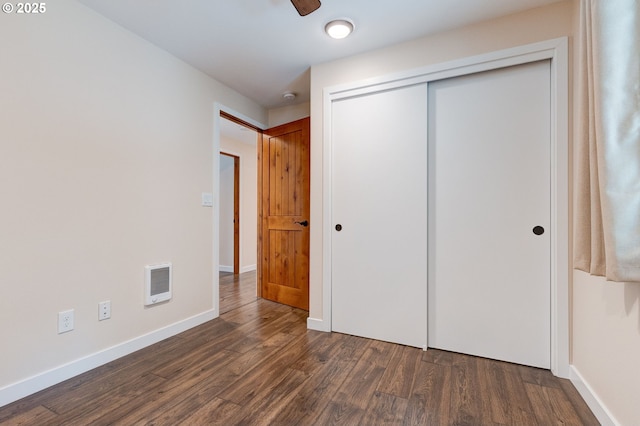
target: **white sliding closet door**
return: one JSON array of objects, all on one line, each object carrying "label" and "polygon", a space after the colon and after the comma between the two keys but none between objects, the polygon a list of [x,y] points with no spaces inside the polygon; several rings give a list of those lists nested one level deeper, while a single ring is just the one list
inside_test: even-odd
[{"label": "white sliding closet door", "polygon": [[426,346],[427,271],[427,84],[422,84],[338,100],[332,103],[332,189],[332,235],[331,239],[332,329],[339,332],[419,347]]},{"label": "white sliding closet door", "polygon": [[550,172],[550,60],[516,66],[429,83],[429,239],[429,346],[459,352],[550,369]]}]

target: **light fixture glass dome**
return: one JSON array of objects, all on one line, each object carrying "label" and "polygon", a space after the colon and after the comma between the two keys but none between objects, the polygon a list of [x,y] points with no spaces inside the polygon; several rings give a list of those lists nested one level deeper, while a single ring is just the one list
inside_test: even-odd
[{"label": "light fixture glass dome", "polygon": [[346,37],[351,34],[354,29],[354,23],[347,19],[339,19],[331,21],[325,25],[325,32],[331,37],[335,39],[341,39]]}]

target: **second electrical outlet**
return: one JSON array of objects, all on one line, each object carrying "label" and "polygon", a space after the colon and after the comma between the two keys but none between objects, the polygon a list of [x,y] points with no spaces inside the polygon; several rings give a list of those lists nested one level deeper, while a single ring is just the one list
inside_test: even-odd
[{"label": "second electrical outlet", "polygon": [[104,301],[99,303],[99,321],[105,320],[110,318],[111,316],[111,302],[109,301]]}]

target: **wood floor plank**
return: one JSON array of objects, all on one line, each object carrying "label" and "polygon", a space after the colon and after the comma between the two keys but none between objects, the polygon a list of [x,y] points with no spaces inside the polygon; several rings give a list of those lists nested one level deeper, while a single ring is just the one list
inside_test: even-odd
[{"label": "wood floor plank", "polygon": [[423,361],[437,364],[441,365],[452,366],[453,362],[454,353],[432,348],[428,348],[428,350],[423,352],[422,359]]},{"label": "wood floor plank", "polygon": [[234,418],[239,418],[242,411],[242,407],[236,404],[218,398],[214,398],[213,400],[199,405],[195,404],[197,408],[185,418],[179,419],[172,417],[163,416],[157,424],[175,424],[176,421],[185,426],[196,426],[207,425],[216,426],[218,425],[223,426],[231,424]]},{"label": "wood floor plank", "polygon": [[581,425],[590,426],[597,426],[600,424],[594,416],[592,412],[580,395],[577,390],[569,380],[556,378],[564,392],[568,400],[580,418]]},{"label": "wood floor plank", "polygon": [[290,424],[302,425],[315,423],[319,415],[328,404],[342,384],[346,377],[345,373],[350,371],[359,359],[364,348],[369,343],[366,339],[335,333],[328,334],[324,333],[320,339],[316,340],[313,347],[306,356],[300,358],[292,367],[305,372],[309,377],[302,387],[298,390],[296,396],[273,417],[274,424],[292,425]]},{"label": "wood floor plank", "polygon": [[[254,387],[255,381],[244,378],[252,369],[261,367],[264,362],[277,354],[279,348],[291,343],[297,335],[291,333],[290,327],[293,323],[300,329],[299,317],[295,315],[284,314],[270,322],[262,328],[265,340],[257,341],[253,349],[246,352],[238,358],[225,365],[224,371],[217,374],[215,383],[209,383],[199,392],[205,394],[210,398],[217,395],[230,384],[237,384],[244,381],[249,382]],[[191,397],[188,403],[181,403],[181,409],[171,409],[169,424],[173,424],[180,419],[180,413],[185,411],[187,405],[193,405]],[[233,413],[226,421],[237,421],[247,415],[244,409]],[[237,348],[235,344],[231,344],[227,350],[236,352]],[[269,386],[276,382],[279,376],[275,375],[276,380],[268,383]],[[247,342],[246,337],[253,333],[250,333],[239,341]],[[252,392],[259,393],[255,388]],[[238,330],[246,328],[242,326]],[[194,410],[186,409],[190,412]]]},{"label": "wood floor plank", "polygon": [[[223,369],[236,355],[232,352],[221,351],[215,354],[204,364],[188,366],[176,379],[163,382],[152,391],[131,399],[126,403],[119,406],[114,406],[108,410],[97,420],[103,424],[133,424],[153,418],[163,411],[170,409],[190,397],[206,384],[208,380],[213,380],[216,373]],[[162,411],[157,409],[162,406]]]},{"label": "wood floor plank", "polygon": [[322,368],[325,362],[336,353],[341,344],[344,340],[345,335],[334,333],[322,333],[310,343],[305,352],[290,364],[290,368],[296,369],[304,372],[310,375],[315,373],[318,369]]},{"label": "wood floor plank", "polygon": [[482,420],[487,423],[491,422],[504,425],[515,424],[522,425],[535,424],[536,420],[533,414],[533,410],[517,370],[514,370],[512,364],[477,357],[477,361],[481,392],[489,398],[489,407],[483,407],[483,414],[490,414],[490,416],[483,415]]},{"label": "wood floor plank", "polygon": [[119,386],[134,377],[143,375],[148,370],[148,366],[153,365],[165,353],[175,351],[177,347],[181,347],[182,343],[179,337],[175,336],[157,343],[153,347],[157,356],[151,357],[144,351],[138,351],[67,380],[55,386],[50,387],[21,400],[0,408],[0,424],[15,415],[33,408],[39,405],[45,404],[60,413],[66,412],[61,406],[68,400],[70,395],[79,394],[85,398],[77,398],[76,403],[82,405],[92,400],[92,393],[97,389],[107,389]]},{"label": "wood floor plank", "polygon": [[383,393],[394,395],[400,398],[408,399],[414,381],[416,369],[421,361],[423,351],[421,349],[397,345],[395,350],[380,382],[377,390]]},{"label": "wood floor plank", "polygon": [[280,335],[291,334],[297,328],[298,334],[304,330],[304,325],[300,322],[298,317],[293,312],[289,312],[267,322],[263,322],[261,327],[255,331],[249,333],[229,345],[227,349],[240,353],[244,353],[267,340],[269,340],[275,335],[282,334]]},{"label": "wood floor plank", "polygon": [[123,406],[133,400],[140,401],[144,400],[148,392],[153,392],[166,380],[150,374],[141,377],[133,378],[125,385],[117,387],[105,389],[101,393],[95,392],[91,392],[89,396],[89,401],[84,400],[86,395],[76,392],[69,395],[68,403],[65,408],[65,412],[59,416],[55,422],[49,423],[49,426],[60,425],[100,423],[100,421],[105,415],[109,415],[115,408]]},{"label": "wood floor plank", "polygon": [[[0,408],[0,424],[55,425],[197,425],[212,424],[235,425],[395,424],[414,425],[598,425],[597,420],[569,381],[557,378],[547,371],[433,349],[427,351],[336,333],[323,333],[306,329],[307,312],[259,299],[232,308],[218,318],[18,401]],[[243,297],[233,295],[233,291],[242,291],[238,285],[228,289],[227,298],[235,303]]]},{"label": "wood floor plank", "polygon": [[470,426],[482,423],[483,411],[482,409],[485,404],[484,396],[480,392],[480,387],[478,373],[476,366],[476,361],[473,357],[456,354],[451,369],[451,383],[452,389],[450,402],[451,406],[450,410],[453,423],[461,426],[468,425]]},{"label": "wood floor plank", "polygon": [[507,391],[506,377],[507,372],[504,369],[497,367],[495,363],[487,362],[489,360],[483,359],[476,359],[476,367],[478,371],[479,385],[479,392],[483,395],[482,400],[482,414],[481,421],[485,424],[491,423],[504,424],[510,424],[511,413],[509,404],[504,403],[510,399],[504,397]]},{"label": "wood floor plank", "polygon": [[220,352],[227,351],[221,346],[211,342],[207,342],[198,348],[185,353],[179,358],[173,357],[157,367],[150,370],[154,375],[167,379],[172,379],[188,373],[189,369],[192,369],[194,365],[206,365],[216,355],[220,356]]},{"label": "wood floor plank", "polygon": [[[56,421],[58,416],[57,414],[40,405],[16,414],[11,417],[9,421],[7,418],[6,424],[15,425],[29,425],[50,424]],[[5,424],[4,420],[1,424]]]},{"label": "wood floor plank", "polygon": [[371,399],[362,419],[360,424],[367,425],[398,425],[402,424],[407,409],[408,403],[407,399],[377,391],[376,391]]},{"label": "wood floor plank", "polygon": [[450,424],[450,412],[451,406],[450,401],[452,389],[451,366],[422,361],[418,366],[414,383],[408,402],[405,418],[403,422],[404,425],[435,425],[440,424],[445,425]]},{"label": "wood floor plank", "polygon": [[255,303],[244,305],[238,308],[220,315],[221,320],[240,325],[251,323],[259,325],[261,320],[263,321],[286,312],[290,312],[292,308],[262,299],[258,299]]},{"label": "wood floor plank", "polygon": [[244,405],[242,410],[245,414],[240,421],[242,424],[255,425],[273,425],[273,419],[282,408],[288,404],[295,396],[299,389],[308,378],[306,374],[298,370],[291,369],[287,369],[275,377],[273,381],[263,383],[257,388],[253,397]]},{"label": "wood floor plank", "polygon": [[[273,336],[272,338],[265,341],[251,350],[242,354],[236,354],[233,360],[221,371],[216,374],[215,379],[207,382],[199,391],[205,393],[211,397],[215,397],[232,386],[235,385],[239,386],[241,382],[249,380],[246,377],[252,370],[261,368],[267,362],[277,353],[285,350],[284,341],[278,336]],[[294,339],[301,337],[294,335],[288,335],[289,340],[285,344],[292,343]],[[277,341],[280,346],[270,341]],[[318,336],[324,333],[317,333]]]},{"label": "wood floor plank", "polygon": [[230,273],[220,273],[219,284],[220,312],[225,313],[257,300],[257,292],[256,271],[252,271],[237,275]]},{"label": "wood floor plank", "polygon": [[236,329],[241,325],[234,322],[227,321],[223,319],[220,319],[216,321],[210,321],[199,326],[190,329],[172,338],[180,339],[176,343],[182,346],[192,341],[195,345],[201,344],[220,337],[221,336]]},{"label": "wood floor plank", "polygon": [[534,409],[534,412],[539,424],[558,425],[570,425],[574,426],[583,425],[580,417],[571,405],[564,393],[561,389],[547,387],[529,383],[525,383],[524,386]]},{"label": "wood floor plank", "polygon": [[345,379],[342,385],[318,418],[319,424],[358,424],[364,414],[369,402],[375,391],[389,361],[395,346],[389,343],[377,341],[371,341],[357,363]]},{"label": "wood floor plank", "polygon": [[314,333],[299,336],[287,345],[287,350],[278,351],[270,356],[218,395],[222,398],[240,405],[243,405],[255,397],[256,391],[270,381],[274,380],[285,370],[289,368],[289,364],[294,361],[300,356],[308,350],[309,342],[319,338],[318,334]]},{"label": "wood floor plank", "polygon": [[122,365],[121,368],[103,373],[92,381],[84,382],[79,387],[62,389],[44,403],[50,409],[60,414],[65,414],[79,406],[90,404],[104,397],[110,390],[115,389],[127,390],[131,386],[142,386],[148,381],[159,384],[159,378],[149,376],[149,372],[156,366],[167,360],[173,359],[177,356],[181,357],[189,352],[186,350],[182,351],[178,348],[184,348],[181,344],[165,346],[165,349],[171,347],[171,351],[159,350],[153,358],[149,357],[133,362],[129,365]]},{"label": "wood floor plank", "polygon": [[540,368],[529,367],[527,366],[515,365],[521,377],[523,382],[529,383],[536,384],[547,387],[554,387],[559,388],[561,387],[560,382],[549,370],[545,370]]}]

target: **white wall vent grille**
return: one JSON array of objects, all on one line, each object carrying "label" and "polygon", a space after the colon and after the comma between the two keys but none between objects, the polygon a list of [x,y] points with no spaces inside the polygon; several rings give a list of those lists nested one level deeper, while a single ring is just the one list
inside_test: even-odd
[{"label": "white wall vent grille", "polygon": [[170,300],[172,296],[172,263],[164,263],[166,264],[152,265],[145,266],[145,305],[151,305]]}]

